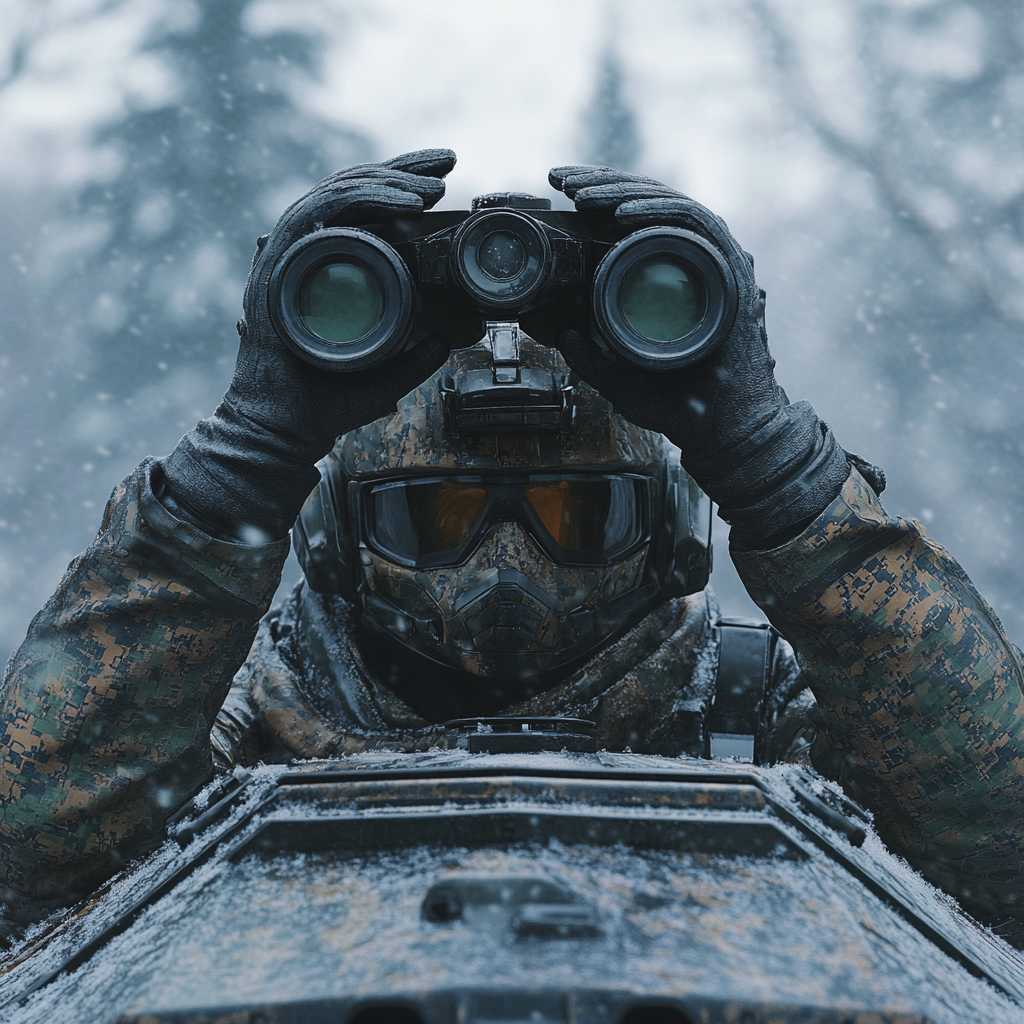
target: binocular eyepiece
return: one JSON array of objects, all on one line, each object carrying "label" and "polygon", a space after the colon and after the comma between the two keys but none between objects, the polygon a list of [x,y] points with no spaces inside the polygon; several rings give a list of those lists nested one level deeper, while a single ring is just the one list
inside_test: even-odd
[{"label": "binocular eyepiece", "polygon": [[550,209],[550,201],[516,193],[500,193],[474,199],[473,211],[427,213],[358,228],[330,226],[303,237],[289,248],[272,271],[269,288],[270,312],[279,333],[293,352],[314,365],[328,370],[355,371],[384,363],[428,334],[420,322],[432,303],[479,316],[480,321],[514,320],[531,313],[531,332],[542,344],[553,345],[559,331],[570,325],[593,336],[608,352],[649,370],[669,370],[691,365],[712,352],[728,335],[737,311],[737,284],[719,248],[698,234],[679,227],[650,227],[628,233],[609,219]]}]

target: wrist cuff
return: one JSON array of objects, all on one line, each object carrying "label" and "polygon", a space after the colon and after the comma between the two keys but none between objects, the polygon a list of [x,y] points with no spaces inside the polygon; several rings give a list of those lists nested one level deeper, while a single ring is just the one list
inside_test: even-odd
[{"label": "wrist cuff", "polygon": [[757,453],[745,464],[738,467],[720,487],[707,488],[720,505],[719,515],[733,526],[729,544],[738,550],[756,550],[776,546],[796,536],[835,499],[849,475],[850,461],[827,425],[817,418],[808,404],[790,407],[794,414],[785,433],[772,441],[765,451]]},{"label": "wrist cuff", "polygon": [[168,492],[200,526],[210,524],[222,533],[248,544],[260,544],[285,538],[306,498],[319,482],[315,453],[295,451],[287,442],[252,423],[224,403],[211,418],[202,421],[181,439],[171,454],[160,460]]}]

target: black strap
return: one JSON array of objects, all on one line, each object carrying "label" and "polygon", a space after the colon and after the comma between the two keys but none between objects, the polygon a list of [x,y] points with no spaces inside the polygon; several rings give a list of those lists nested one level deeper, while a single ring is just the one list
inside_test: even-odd
[{"label": "black strap", "polygon": [[736,756],[756,761],[762,730],[763,701],[767,692],[775,645],[776,635],[768,624],[739,619],[722,618],[716,627],[719,644],[719,658],[714,697],[708,719],[709,756]]}]

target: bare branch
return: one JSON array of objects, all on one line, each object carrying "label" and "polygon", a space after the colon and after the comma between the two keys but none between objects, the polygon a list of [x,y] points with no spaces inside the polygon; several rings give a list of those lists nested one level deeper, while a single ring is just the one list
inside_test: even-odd
[{"label": "bare branch", "polygon": [[23,74],[27,61],[28,55],[34,45],[44,33],[39,20],[35,24],[30,28],[24,28],[18,32],[9,47],[10,56],[6,72],[0,76],[0,90],[5,89]]},{"label": "bare branch", "polygon": [[813,90],[804,69],[798,45],[766,0],[748,0],[748,6],[768,46],[768,57],[786,104],[805,124],[819,141],[834,157],[866,173],[874,183],[877,195],[893,219],[920,240],[936,259],[948,267],[972,292],[978,302],[1000,318],[1018,318],[1004,307],[999,294],[985,277],[969,264],[957,259],[956,249],[945,234],[928,222],[906,198],[892,164],[887,157],[883,139],[895,136],[899,128],[887,101],[875,116],[886,123],[877,125],[873,142],[865,144],[846,137],[825,116],[813,99]]}]

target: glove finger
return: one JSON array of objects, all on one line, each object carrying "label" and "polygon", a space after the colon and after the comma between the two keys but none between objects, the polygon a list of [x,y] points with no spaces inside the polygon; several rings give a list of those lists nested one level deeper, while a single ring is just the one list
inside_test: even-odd
[{"label": "glove finger", "polygon": [[441,178],[450,173],[455,166],[457,161],[456,155],[452,149],[437,148],[439,149],[424,149],[403,154],[382,162],[381,166],[408,172],[415,175],[437,177]]},{"label": "glove finger", "polygon": [[342,168],[326,176],[310,189],[307,195],[312,195],[336,187],[341,183],[352,180],[362,180],[375,177],[382,171],[379,163],[365,163]]},{"label": "glove finger", "polygon": [[421,176],[433,176],[442,177],[452,170],[456,162],[455,152],[448,149],[425,149],[400,155],[384,161],[367,162],[342,168],[325,178],[324,182],[345,178],[362,177],[385,171],[394,171]]},{"label": "glove finger", "polygon": [[394,169],[373,167],[353,174],[345,170],[322,180],[306,195],[311,196],[365,184],[381,185],[418,194],[426,201],[435,202],[445,194],[445,183],[439,178],[421,176]]},{"label": "glove finger", "polygon": [[567,165],[549,169],[548,179],[550,186],[560,191],[565,191],[565,184],[568,179],[594,172],[610,170],[609,168],[587,165]]},{"label": "glove finger", "polygon": [[369,187],[388,189],[393,193],[406,192],[418,197],[420,201],[384,196],[379,204],[381,212],[419,212],[435,205],[445,195],[445,185],[441,178],[455,166],[455,153],[446,149],[429,149],[403,154],[382,163],[368,163],[342,169],[323,179],[287,212],[304,224],[321,222],[346,209],[368,208],[364,190]]},{"label": "glove finger", "polygon": [[424,202],[421,196],[406,190],[375,184],[355,185],[339,193],[324,197],[324,202],[319,206],[320,216],[316,219],[326,224],[341,217],[348,224],[355,213],[383,215],[418,213],[424,209]]},{"label": "glove finger", "polygon": [[548,180],[552,187],[563,192],[568,188],[575,188],[584,187],[580,182],[597,184],[609,181],[642,180],[652,180],[622,170],[606,166],[588,165],[568,165],[553,168],[549,171]]},{"label": "glove finger", "polygon": [[576,169],[561,180],[562,191],[572,199],[582,190],[609,184],[622,184],[627,187],[632,186],[638,187],[646,186],[648,190],[659,194],[667,188],[664,184],[650,177],[631,174],[612,168],[591,168],[587,169]]},{"label": "glove finger", "polygon": [[660,198],[668,200],[684,200],[688,198],[669,187],[656,182],[620,181],[590,186],[577,191],[574,197],[576,208],[581,211],[614,208],[625,202],[637,199],[647,199]]},{"label": "glove finger", "polygon": [[273,232],[268,248],[278,250],[289,245],[299,237],[316,229],[317,225],[332,224],[344,219],[346,224],[353,222],[352,217],[365,222],[396,213],[420,213],[425,205],[419,195],[407,191],[374,184],[352,184],[348,187],[329,190],[305,197],[284,214]]},{"label": "glove finger", "polygon": [[[289,206],[278,222],[278,229],[298,223],[308,230],[307,225],[323,221],[345,207],[354,191],[376,188],[419,195],[423,191],[427,191],[431,201],[435,201],[433,193],[444,191],[443,183],[436,179],[425,179],[393,171],[383,172],[375,165],[353,177],[349,176],[352,169],[344,169],[322,180],[308,192]],[[424,182],[434,181],[436,186],[424,188]],[[389,197],[385,195],[384,202],[387,207]],[[407,200],[400,204],[404,209]]]},{"label": "glove finger", "polygon": [[705,207],[688,197],[678,194],[672,197],[639,198],[622,203],[615,211],[616,221],[624,226],[660,224],[678,226],[690,229],[716,243],[737,267],[749,267],[752,276],[752,258],[740,248],[723,220]]},{"label": "glove finger", "polygon": [[632,224],[644,221],[650,223],[657,218],[670,218],[654,221],[661,223],[681,223],[686,222],[685,226],[697,225],[712,231],[728,233],[728,229],[721,219],[701,204],[679,193],[669,196],[637,196],[625,199],[616,211],[616,218],[622,224]]},{"label": "glove finger", "polygon": [[425,208],[432,206],[445,195],[445,182],[439,178],[420,176],[397,171],[380,171],[374,174],[352,181],[348,187],[361,187],[368,186],[389,188],[419,196],[423,201]]}]

